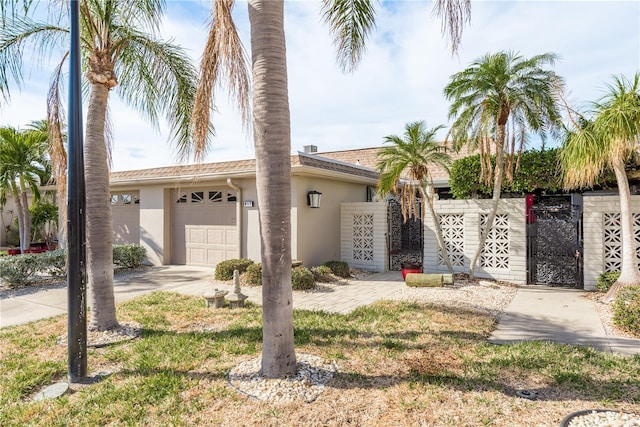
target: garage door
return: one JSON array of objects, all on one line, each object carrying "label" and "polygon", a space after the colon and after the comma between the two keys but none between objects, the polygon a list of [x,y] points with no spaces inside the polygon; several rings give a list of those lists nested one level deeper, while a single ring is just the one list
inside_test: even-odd
[{"label": "garage door", "polygon": [[237,227],[233,226],[206,226],[186,225],[186,262],[190,265],[195,265],[212,266],[227,259],[238,258],[238,238]]},{"label": "garage door", "polygon": [[236,223],[236,207],[237,199],[235,194],[225,189],[209,188],[198,188],[200,189],[178,190],[173,191],[172,232],[172,263],[203,266],[214,266],[222,260],[239,257],[238,240],[238,233]]},{"label": "garage door", "polygon": [[115,192],[111,193],[111,203],[113,223],[113,243],[118,244],[133,243],[140,244],[140,201],[139,192],[127,191],[122,192]]}]

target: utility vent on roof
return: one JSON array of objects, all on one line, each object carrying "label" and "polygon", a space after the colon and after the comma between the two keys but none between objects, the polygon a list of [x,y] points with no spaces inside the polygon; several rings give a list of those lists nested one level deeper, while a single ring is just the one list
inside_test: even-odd
[{"label": "utility vent on roof", "polygon": [[315,153],[319,150],[317,150],[317,146],[313,145],[306,145],[304,146],[303,147],[303,151],[306,153]]}]

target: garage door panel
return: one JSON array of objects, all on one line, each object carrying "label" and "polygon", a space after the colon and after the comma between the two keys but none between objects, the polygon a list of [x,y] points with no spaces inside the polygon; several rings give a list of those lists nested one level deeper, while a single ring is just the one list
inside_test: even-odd
[{"label": "garage door panel", "polygon": [[206,234],[206,230],[199,228],[195,228],[189,227],[186,231],[190,234],[187,237],[187,242],[194,244],[207,244]]},{"label": "garage door panel", "polygon": [[208,229],[207,232],[207,242],[208,244],[219,245],[224,245],[226,242],[225,230],[213,229]]},{"label": "garage door panel", "polygon": [[213,266],[224,260],[239,257],[238,243],[237,239],[238,235],[236,227],[225,226],[195,225],[185,225],[186,243],[186,264],[193,265]]}]

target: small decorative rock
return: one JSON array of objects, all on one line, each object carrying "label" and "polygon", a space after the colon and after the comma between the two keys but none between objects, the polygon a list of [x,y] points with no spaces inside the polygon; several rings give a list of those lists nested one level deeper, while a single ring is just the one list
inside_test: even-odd
[{"label": "small decorative rock", "polygon": [[225,302],[224,298],[228,293],[228,291],[219,290],[216,288],[213,293],[209,293],[204,295],[206,302],[206,307],[220,308],[224,307]]},{"label": "small decorative rock", "polygon": [[241,293],[239,275],[239,271],[234,269],[233,278],[234,282],[234,286],[233,293],[230,294],[228,298],[229,302],[230,308],[244,307],[244,302],[248,296]]},{"label": "small decorative rock", "polygon": [[38,393],[33,397],[33,401],[40,401],[52,399],[56,399],[67,393],[69,389],[69,384],[65,382],[59,382],[46,387]]}]

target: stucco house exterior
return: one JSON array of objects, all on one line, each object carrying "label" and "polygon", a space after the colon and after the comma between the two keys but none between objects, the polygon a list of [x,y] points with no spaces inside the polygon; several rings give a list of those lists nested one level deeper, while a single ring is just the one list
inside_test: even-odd
[{"label": "stucco house exterior", "polygon": [[[174,166],[111,173],[111,199],[114,243],[138,243],[146,248],[149,261],[156,265],[181,264],[212,267],[222,260],[233,258],[260,260],[260,241],[254,159],[225,162]],[[427,214],[424,220],[404,223],[394,200],[377,200],[376,187],[379,176],[375,169],[379,147],[318,153],[314,146],[307,146],[304,151],[291,156],[291,257],[310,267],[332,260],[347,261],[350,266],[374,271],[397,270],[403,262],[419,262],[427,272],[446,272],[447,268],[435,238],[433,218]],[[599,273],[620,269],[619,202],[616,194],[584,193],[541,199],[532,204],[525,198],[506,198],[501,200],[496,219],[476,269],[477,276],[523,284],[556,284],[594,289]],[[490,200],[456,200],[442,198],[435,202],[443,235],[455,272],[467,273],[478,244],[478,237],[490,210]],[[0,247],[7,246],[6,228],[11,222],[16,208],[10,197],[0,213]],[[431,170],[436,188],[448,189],[448,173],[438,168]],[[636,241],[640,240],[640,194],[632,197],[632,208],[636,225]],[[321,193],[320,207],[310,207],[309,193]],[[456,158],[467,154],[457,153]]]},{"label": "stucco house exterior", "polygon": [[[149,260],[155,264],[180,264],[210,266],[228,258],[248,258],[260,261],[260,244],[255,171],[255,160],[234,161],[117,172],[111,173],[111,200],[114,229],[114,243],[139,243],[146,248]],[[342,203],[371,201],[379,175],[372,169],[307,153],[301,152],[291,156],[291,205],[292,258],[303,261],[306,266],[318,265],[330,260],[340,259],[340,208]],[[309,206],[308,194],[313,191],[322,193],[319,208]]]}]

